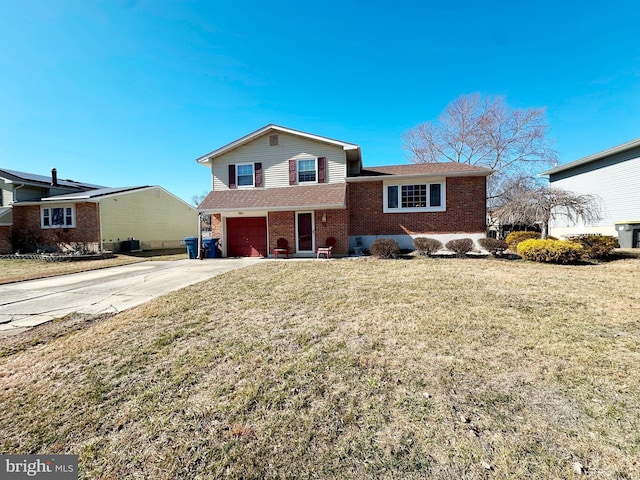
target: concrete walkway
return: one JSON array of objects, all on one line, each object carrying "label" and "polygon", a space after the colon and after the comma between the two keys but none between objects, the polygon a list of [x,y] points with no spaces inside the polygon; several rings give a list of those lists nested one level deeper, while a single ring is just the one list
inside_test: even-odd
[{"label": "concrete walkway", "polygon": [[119,312],[141,304],[169,292],[197,283],[228,271],[248,266],[265,260],[254,258],[235,258],[229,259],[185,260],[171,261],[151,261],[97,270],[4,285],[0,285],[0,336],[7,336],[17,334],[30,328],[74,312],[93,315]]}]

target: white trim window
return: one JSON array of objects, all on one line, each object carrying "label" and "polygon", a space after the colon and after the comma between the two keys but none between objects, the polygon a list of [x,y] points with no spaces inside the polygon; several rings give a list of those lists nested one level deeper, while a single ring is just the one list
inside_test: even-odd
[{"label": "white trim window", "polygon": [[317,167],[317,158],[304,158],[297,160],[297,176],[298,184],[309,183],[317,183],[318,176]]},{"label": "white trim window", "polygon": [[59,205],[61,206],[41,207],[41,228],[45,229],[54,228],[73,228],[76,226],[75,221],[75,209],[73,205]]},{"label": "white trim window", "polygon": [[236,165],[236,184],[238,188],[249,187],[254,187],[254,163],[242,163]]},{"label": "white trim window", "polygon": [[446,182],[443,180],[435,182],[413,183],[389,182],[384,183],[384,204],[383,213],[389,213],[412,212],[425,212],[446,211],[445,194],[445,188]]}]

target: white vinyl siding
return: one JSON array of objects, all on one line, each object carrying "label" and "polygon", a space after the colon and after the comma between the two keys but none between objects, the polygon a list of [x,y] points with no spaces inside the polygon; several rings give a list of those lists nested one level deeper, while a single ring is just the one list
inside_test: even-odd
[{"label": "white vinyl siding", "polygon": [[214,160],[212,171],[213,178],[212,182],[214,191],[229,189],[229,164],[236,165],[251,162],[262,162],[263,188],[273,188],[289,186],[289,160],[293,160],[326,157],[326,183],[341,183],[345,181],[346,173],[346,153],[342,147],[332,145],[287,134],[278,133],[278,146],[269,146],[269,134],[264,135],[243,146],[237,148]]},{"label": "white vinyl siding", "polygon": [[[582,229],[591,232],[595,231],[592,227],[603,227],[611,230],[616,222],[640,221],[640,158],[634,158],[629,160],[551,182],[549,186],[584,194],[589,194],[597,196],[601,202],[603,218],[600,222]],[[551,223],[550,228],[570,228],[575,227],[564,219],[559,219]],[[569,234],[574,232],[566,230]]]}]

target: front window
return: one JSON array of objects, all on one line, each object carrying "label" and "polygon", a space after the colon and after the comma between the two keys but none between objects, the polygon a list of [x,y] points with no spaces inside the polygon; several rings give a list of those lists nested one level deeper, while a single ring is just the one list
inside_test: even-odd
[{"label": "front window", "polygon": [[312,159],[308,159],[298,160],[298,183],[316,182],[317,177],[316,166],[316,158]]},{"label": "front window", "polygon": [[398,212],[421,211],[444,211],[444,182],[432,183],[402,184],[389,184],[385,185],[385,197],[384,212],[391,213]]},{"label": "front window", "polygon": [[75,214],[73,206],[61,206],[59,207],[45,207],[41,208],[41,228],[60,228],[75,227]]},{"label": "front window", "polygon": [[249,164],[237,164],[236,174],[237,178],[236,177],[238,187],[254,187],[254,167],[253,162]]}]

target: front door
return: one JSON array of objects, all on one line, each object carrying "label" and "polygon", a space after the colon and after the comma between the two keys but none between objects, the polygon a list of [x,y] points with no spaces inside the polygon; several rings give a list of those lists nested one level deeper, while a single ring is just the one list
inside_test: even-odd
[{"label": "front door", "polygon": [[297,243],[297,252],[313,252],[313,212],[301,212],[297,214],[297,223],[296,221],[297,233],[296,237]]}]

